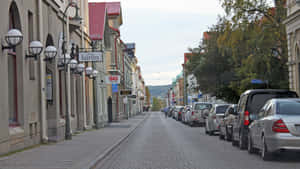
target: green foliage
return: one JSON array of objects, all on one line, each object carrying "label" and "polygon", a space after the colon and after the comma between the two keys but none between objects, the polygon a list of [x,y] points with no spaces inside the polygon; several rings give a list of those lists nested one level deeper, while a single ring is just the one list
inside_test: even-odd
[{"label": "green foliage", "polygon": [[153,97],[152,100],[152,111],[158,111],[162,108],[164,107],[162,106],[165,106],[162,100],[156,97]]},{"label": "green foliage", "polygon": [[[247,89],[256,88],[288,88],[288,73],[286,64],[287,60],[287,46],[285,26],[282,22],[286,16],[286,12],[282,1],[276,1],[276,8],[271,8],[265,0],[221,0],[222,5],[226,12],[227,16],[219,18],[218,22],[208,30],[209,38],[202,41],[199,48],[191,49],[193,55],[190,61],[187,65],[187,69],[189,73],[193,73],[196,77],[202,92],[214,94],[219,98],[232,102],[237,102],[239,95]],[[259,79],[268,81],[268,85],[255,85],[251,84],[251,79]]]}]

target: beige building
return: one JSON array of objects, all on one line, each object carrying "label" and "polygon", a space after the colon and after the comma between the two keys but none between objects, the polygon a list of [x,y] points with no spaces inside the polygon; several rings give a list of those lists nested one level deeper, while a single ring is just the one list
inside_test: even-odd
[{"label": "beige building", "polygon": [[[63,53],[62,50],[64,36],[66,55],[78,59],[78,53],[76,49],[88,47],[88,22],[87,1],[83,0],[78,0],[79,14],[84,19],[82,23],[73,20],[75,12],[73,7],[68,10],[65,18],[63,14],[67,6],[68,1],[54,0],[2,0],[0,3],[0,14],[2,23],[0,27],[1,41],[3,46],[12,46],[5,42],[7,32],[13,29],[18,29],[23,35],[22,41],[17,45],[15,49],[2,49],[0,53],[0,76],[4,81],[0,86],[0,94],[1,98],[0,103],[0,154],[24,148],[42,142],[63,140],[65,136],[66,118],[70,120],[71,134],[78,130],[84,129],[89,123],[88,115],[86,111],[85,88],[85,74],[74,74],[70,69],[69,64],[66,78],[64,71],[59,66],[62,60]],[[25,56],[33,56],[28,47],[32,41],[40,41],[34,43],[40,45],[44,50],[35,58]],[[48,46],[53,46],[57,49],[57,54],[55,58],[51,60],[45,60],[45,56],[44,52]],[[66,107],[69,111],[69,118],[66,115]]]},{"label": "beige building", "polygon": [[300,2],[297,4],[296,0],[287,0],[287,18],[285,21],[287,34],[288,46],[288,52],[289,56],[288,58],[289,76],[289,86],[291,90],[296,91],[299,95],[300,93],[300,42]]}]

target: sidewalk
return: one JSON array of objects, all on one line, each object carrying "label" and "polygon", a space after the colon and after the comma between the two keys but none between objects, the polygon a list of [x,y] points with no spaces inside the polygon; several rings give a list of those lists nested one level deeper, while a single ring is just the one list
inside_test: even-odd
[{"label": "sidewalk", "polygon": [[120,123],[114,123],[102,129],[91,131],[85,132],[81,134],[74,136],[72,140],[68,141],[64,141],[56,144],[46,145],[28,150],[5,157],[0,158],[0,169],[89,169],[89,166],[93,165],[107,153],[109,152],[133,132],[150,114],[145,113],[144,115],[139,115],[132,118],[128,120],[121,121]]}]

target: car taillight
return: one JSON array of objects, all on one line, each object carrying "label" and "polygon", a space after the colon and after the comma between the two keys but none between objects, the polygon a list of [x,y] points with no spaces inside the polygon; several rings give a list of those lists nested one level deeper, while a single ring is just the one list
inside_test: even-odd
[{"label": "car taillight", "polygon": [[177,113],[180,115],[181,113],[182,112]]},{"label": "car taillight", "polygon": [[192,115],[194,115],[194,111],[192,111]]},{"label": "car taillight", "polygon": [[249,113],[250,112],[246,111],[244,113],[244,125],[249,125],[250,124],[249,119]]},{"label": "car taillight", "polygon": [[275,121],[272,127],[272,131],[274,132],[281,133],[289,133],[289,131],[287,127],[283,121],[284,120],[280,119],[276,121]]}]

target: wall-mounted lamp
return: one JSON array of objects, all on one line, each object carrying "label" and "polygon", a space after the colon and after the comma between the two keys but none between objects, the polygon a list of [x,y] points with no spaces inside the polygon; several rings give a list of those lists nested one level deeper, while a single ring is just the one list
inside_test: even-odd
[{"label": "wall-mounted lamp", "polygon": [[97,70],[93,70],[92,75],[90,77],[95,80],[99,72]]},{"label": "wall-mounted lamp", "polygon": [[70,60],[71,60],[71,56],[68,54],[63,54],[65,55],[65,59],[64,57],[59,57],[58,60],[58,67],[60,68],[62,68],[66,65],[64,64],[69,64]]},{"label": "wall-mounted lamp", "polygon": [[78,60],[72,59],[69,63],[71,71],[74,72],[76,70],[78,62],[76,61]]},{"label": "wall-mounted lamp", "polygon": [[76,73],[79,74],[81,74],[85,69],[85,65],[83,64],[78,64],[76,69]]},{"label": "wall-mounted lamp", "polygon": [[23,36],[21,32],[17,29],[12,29],[10,30],[9,30],[7,34],[5,36],[5,40],[8,45],[9,46],[4,46],[2,43],[2,51],[6,49],[13,49],[22,42],[23,38]]},{"label": "wall-mounted lamp", "polygon": [[53,46],[47,46],[44,52],[45,56],[44,62],[45,61],[51,61],[56,57],[57,53],[57,49]]},{"label": "wall-mounted lamp", "polygon": [[33,41],[31,42],[30,43],[28,50],[29,50],[29,54],[26,54],[26,58],[35,58],[36,61],[38,57],[42,52],[43,50],[43,46],[41,42],[39,41]]},{"label": "wall-mounted lamp", "polygon": [[86,71],[86,76],[91,76],[93,72],[93,71],[92,67],[87,67],[85,71]]}]

